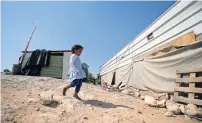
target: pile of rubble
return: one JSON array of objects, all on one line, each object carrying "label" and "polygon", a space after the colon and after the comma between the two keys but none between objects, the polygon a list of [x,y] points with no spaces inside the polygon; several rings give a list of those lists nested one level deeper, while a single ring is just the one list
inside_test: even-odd
[{"label": "pile of rubble", "polygon": [[120,92],[124,94],[132,96],[139,99],[144,100],[145,104],[152,107],[161,108],[165,108],[168,110],[163,114],[167,117],[174,117],[177,115],[185,115],[186,117],[193,118],[199,118],[199,120],[202,120],[202,109],[193,104],[187,104],[187,105],[176,103],[173,100],[173,96],[166,93],[161,93],[159,94],[152,91],[141,91],[138,89],[134,89],[136,88],[122,86],[116,87],[111,86],[104,84],[106,85],[101,87],[103,87],[108,91],[115,91]]}]

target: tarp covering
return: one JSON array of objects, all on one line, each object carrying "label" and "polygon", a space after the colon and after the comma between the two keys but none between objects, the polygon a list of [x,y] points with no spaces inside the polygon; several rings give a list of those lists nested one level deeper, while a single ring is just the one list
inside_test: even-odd
[{"label": "tarp covering", "polygon": [[[132,86],[140,89],[147,90],[149,89],[158,92],[170,92],[170,93],[174,92],[175,83],[176,77],[176,70],[190,68],[202,68],[202,41],[195,43],[182,48],[177,49],[175,48],[170,48],[170,51],[166,52],[159,52],[157,55],[147,58],[142,61],[138,61],[134,62],[131,64],[116,70],[116,84],[118,84],[121,82],[125,83],[128,86]],[[110,81],[111,80],[109,76],[108,76],[106,81]],[[102,76],[105,81],[105,75]],[[127,67],[127,70],[123,70],[126,69]]]},{"label": "tarp covering", "polygon": [[104,75],[101,79],[102,83],[104,83],[102,82],[109,84],[107,85],[111,85],[113,77],[113,73],[115,72],[111,71],[113,72],[110,72]]}]

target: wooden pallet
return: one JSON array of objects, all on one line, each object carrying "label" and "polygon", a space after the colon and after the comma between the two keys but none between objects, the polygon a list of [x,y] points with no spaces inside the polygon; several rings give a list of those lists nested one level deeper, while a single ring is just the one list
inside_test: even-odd
[{"label": "wooden pallet", "polygon": [[174,101],[178,102],[189,103],[198,105],[202,106],[202,68],[199,68],[195,69],[189,69],[177,70],[177,74],[176,85],[174,92]]}]

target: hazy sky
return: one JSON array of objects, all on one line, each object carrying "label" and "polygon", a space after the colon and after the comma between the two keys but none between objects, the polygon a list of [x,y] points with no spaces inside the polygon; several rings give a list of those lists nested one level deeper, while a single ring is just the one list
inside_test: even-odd
[{"label": "hazy sky", "polygon": [[21,55],[20,51],[24,50],[28,40],[36,21],[40,21],[29,47],[29,50],[43,49],[52,50],[68,50],[75,44],[80,44],[84,46],[84,51],[81,57],[82,61],[90,65],[90,71],[94,73],[99,71],[99,67],[108,60],[127,44],[150,24],[159,16],[175,3],[174,1],[150,2],[132,2],[2,2],[2,47],[2,70],[6,68],[11,69],[13,64],[17,63],[18,59]]}]

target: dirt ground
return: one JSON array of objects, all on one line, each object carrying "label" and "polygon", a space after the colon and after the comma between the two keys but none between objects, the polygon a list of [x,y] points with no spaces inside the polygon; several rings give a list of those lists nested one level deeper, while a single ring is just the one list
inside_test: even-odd
[{"label": "dirt ground", "polygon": [[[79,101],[71,97],[72,96],[74,89],[69,89],[67,92],[67,96],[63,97],[61,94],[63,84],[62,80],[50,78],[40,77],[31,77],[15,76],[3,75],[1,82],[1,123],[198,123],[198,121],[191,120],[183,115],[179,115],[174,117],[169,117],[163,116],[167,109],[161,108],[150,107],[144,104],[144,101],[135,98],[118,92],[110,92],[106,91],[99,86],[95,86],[90,84],[83,83],[83,85],[79,94],[84,101]],[[52,105],[45,106],[39,103],[40,93],[47,90],[51,90],[54,94],[53,98],[58,102],[50,104]],[[6,121],[9,119],[11,121]]]}]

